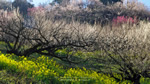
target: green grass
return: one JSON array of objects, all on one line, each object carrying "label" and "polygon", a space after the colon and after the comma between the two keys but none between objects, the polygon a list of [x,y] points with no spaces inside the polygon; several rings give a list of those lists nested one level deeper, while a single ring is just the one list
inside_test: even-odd
[{"label": "green grass", "polygon": [[[76,84],[117,84],[117,83],[119,84],[119,82],[116,82],[115,79],[114,79],[109,76],[102,74],[100,74],[92,70],[88,70],[85,68],[75,68],[65,69],[61,66],[57,64],[56,63],[56,62],[51,59],[50,59],[47,57],[43,56],[36,59],[27,58],[23,57],[18,57],[14,55],[7,54],[5,55],[1,53],[0,56],[0,69],[2,70],[6,70],[7,73],[13,74],[19,78],[24,77],[32,79],[31,82],[33,82],[35,81],[39,83],[42,82],[48,84],[52,83],[55,84],[71,84],[69,83]],[[22,80],[24,79],[20,79],[20,81]],[[21,77],[18,76],[20,75]]]},{"label": "green grass", "polygon": [[5,70],[0,70],[0,84],[35,84],[40,83],[40,81],[38,82],[34,79],[26,76],[24,73],[22,73],[16,74],[18,73],[14,74],[13,74]]}]

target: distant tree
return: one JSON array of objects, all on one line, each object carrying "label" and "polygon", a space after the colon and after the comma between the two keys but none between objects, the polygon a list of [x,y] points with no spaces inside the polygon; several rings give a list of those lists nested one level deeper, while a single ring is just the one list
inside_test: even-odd
[{"label": "distant tree", "polygon": [[58,4],[62,3],[63,0],[55,0],[51,3],[57,3]]},{"label": "distant tree", "polygon": [[54,3],[64,6],[66,6],[67,3],[71,1],[69,0],[55,0],[51,3],[54,4],[56,4]]},{"label": "distant tree", "polygon": [[30,8],[34,7],[34,5],[30,3],[26,0],[14,0],[14,2],[12,4],[13,7],[18,8],[19,8],[20,13],[24,15],[28,14],[27,13],[27,9]]},{"label": "distant tree", "polygon": [[2,9],[7,10],[5,9],[10,10],[11,8],[11,2],[4,0],[0,0],[0,9]]},{"label": "distant tree", "polygon": [[99,0],[105,5],[112,4],[118,2],[122,2],[122,0]]}]

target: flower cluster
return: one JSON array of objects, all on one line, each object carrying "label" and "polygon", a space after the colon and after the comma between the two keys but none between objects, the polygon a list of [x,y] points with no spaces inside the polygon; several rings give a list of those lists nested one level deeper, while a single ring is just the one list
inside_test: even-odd
[{"label": "flower cluster", "polygon": [[115,25],[128,24],[133,24],[137,22],[136,17],[132,18],[133,17],[121,16],[116,17],[118,18],[113,18],[112,22],[114,26]]}]

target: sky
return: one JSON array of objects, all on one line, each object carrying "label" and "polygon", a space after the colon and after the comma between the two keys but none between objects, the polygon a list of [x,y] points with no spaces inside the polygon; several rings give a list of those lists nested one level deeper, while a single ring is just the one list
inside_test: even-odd
[{"label": "sky", "polygon": [[148,7],[150,8],[150,0],[138,0],[138,1],[143,3],[144,4]]},{"label": "sky", "polygon": [[41,3],[48,3],[52,1],[53,0],[33,0],[33,4],[36,6],[40,5],[38,4]]},{"label": "sky", "polygon": [[[38,4],[41,3],[48,3],[52,1],[53,0],[32,0],[33,2],[32,3],[36,6],[40,5]],[[148,7],[150,8],[150,0],[138,0],[138,1],[143,3],[144,4]],[[14,0],[10,0],[12,1]]]},{"label": "sky", "polygon": [[[37,6],[41,3],[48,3],[54,1],[52,0],[32,0],[33,2],[30,3],[35,4],[33,5]],[[15,0],[7,0],[13,2]],[[30,0],[26,0],[29,1],[30,1]]]}]

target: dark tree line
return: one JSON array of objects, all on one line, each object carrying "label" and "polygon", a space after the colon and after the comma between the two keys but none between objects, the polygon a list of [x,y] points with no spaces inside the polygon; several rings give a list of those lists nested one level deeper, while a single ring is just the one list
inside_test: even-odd
[{"label": "dark tree line", "polygon": [[113,4],[117,2],[122,2],[122,0],[100,0],[104,5]]},{"label": "dark tree line", "polygon": [[18,8],[19,8],[20,13],[23,15],[27,15],[28,11],[28,8],[30,8],[34,7],[34,5],[30,3],[26,0],[15,0],[12,4],[13,7]]},{"label": "dark tree line", "polygon": [[[105,5],[112,4],[118,2],[122,2],[122,0],[98,0],[101,2]],[[62,4],[62,3],[72,1],[70,0],[53,0],[52,4],[53,3]]]}]

